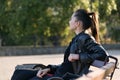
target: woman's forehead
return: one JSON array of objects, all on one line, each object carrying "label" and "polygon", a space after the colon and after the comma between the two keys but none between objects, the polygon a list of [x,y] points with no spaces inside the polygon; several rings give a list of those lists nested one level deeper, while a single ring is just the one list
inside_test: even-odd
[{"label": "woman's forehead", "polygon": [[73,12],[72,17],[75,17],[75,13],[74,14]]}]

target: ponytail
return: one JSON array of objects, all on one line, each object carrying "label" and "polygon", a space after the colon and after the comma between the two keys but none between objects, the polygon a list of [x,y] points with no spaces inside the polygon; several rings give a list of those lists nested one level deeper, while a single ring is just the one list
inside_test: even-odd
[{"label": "ponytail", "polygon": [[92,35],[98,43],[100,43],[99,39],[99,35],[98,22],[98,18],[96,18],[96,14],[93,12],[91,13],[89,13],[87,14],[91,16],[92,24],[91,29]]},{"label": "ponytail", "polygon": [[99,44],[98,28],[98,18],[97,20],[96,16],[94,12],[90,13],[89,14],[86,10],[82,9],[78,9],[75,13],[75,15],[74,15],[77,19],[78,20],[82,21],[83,22],[83,26],[82,26],[84,30],[88,30],[91,29],[90,32],[90,33],[95,39]]}]

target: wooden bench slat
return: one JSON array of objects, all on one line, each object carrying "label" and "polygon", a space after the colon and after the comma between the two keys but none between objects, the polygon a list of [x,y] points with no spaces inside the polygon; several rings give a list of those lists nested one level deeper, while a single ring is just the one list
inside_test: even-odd
[{"label": "wooden bench slat", "polygon": [[112,63],[112,62],[102,67],[102,69],[105,69],[105,73],[104,78],[105,78],[111,74],[112,74],[113,71],[115,67],[115,63]]},{"label": "wooden bench slat", "polygon": [[115,63],[109,62],[111,63],[108,63],[104,66],[100,68],[92,67],[92,72],[89,72],[88,74],[81,77],[75,80],[101,80],[105,79],[108,75],[112,73],[115,67]]},{"label": "wooden bench slat", "polygon": [[83,76],[75,80],[93,80],[85,75],[83,75]]},{"label": "wooden bench slat", "polygon": [[102,80],[104,78],[105,70],[101,69],[97,70],[93,72],[88,73],[86,76],[90,78],[92,79],[90,80]]}]

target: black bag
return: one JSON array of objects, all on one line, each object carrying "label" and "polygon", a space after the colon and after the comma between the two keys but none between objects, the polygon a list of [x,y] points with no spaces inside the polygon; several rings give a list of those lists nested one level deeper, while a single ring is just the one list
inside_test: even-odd
[{"label": "black bag", "polygon": [[46,68],[46,66],[42,64],[23,64],[21,65],[17,65],[15,68],[15,70],[20,70],[18,69],[23,70],[38,70]]}]

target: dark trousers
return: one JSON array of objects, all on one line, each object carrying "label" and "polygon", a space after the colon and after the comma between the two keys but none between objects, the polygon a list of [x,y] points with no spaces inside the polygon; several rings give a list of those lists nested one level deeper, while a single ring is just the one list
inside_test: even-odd
[{"label": "dark trousers", "polygon": [[47,75],[42,78],[40,78],[36,77],[36,75],[38,71],[36,70],[15,70],[11,79],[12,80],[47,80],[47,79],[51,77],[49,76],[47,76]]}]

